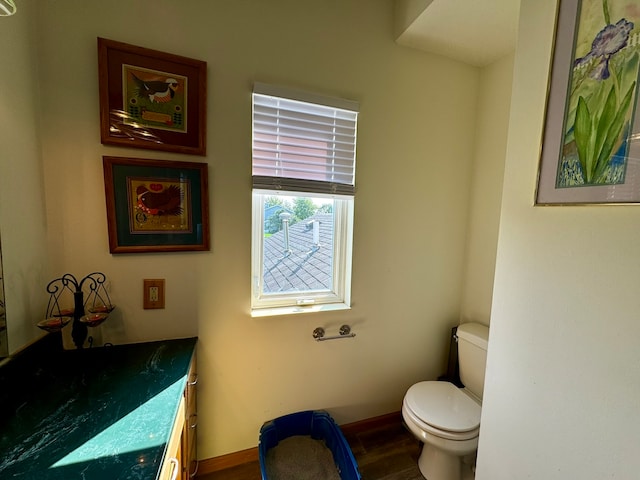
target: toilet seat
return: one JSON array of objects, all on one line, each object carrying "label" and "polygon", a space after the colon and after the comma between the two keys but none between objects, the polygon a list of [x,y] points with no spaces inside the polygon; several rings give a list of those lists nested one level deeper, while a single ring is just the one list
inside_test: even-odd
[{"label": "toilet seat", "polygon": [[439,381],[424,381],[412,385],[407,392],[403,402],[408,414],[415,423],[426,432],[442,438],[454,440],[467,440],[477,437],[479,433],[481,406],[468,395],[451,383]]}]

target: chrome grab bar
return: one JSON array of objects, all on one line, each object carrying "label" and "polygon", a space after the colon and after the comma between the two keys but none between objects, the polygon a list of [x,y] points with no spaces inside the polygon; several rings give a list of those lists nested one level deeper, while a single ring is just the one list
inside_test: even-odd
[{"label": "chrome grab bar", "polygon": [[325,330],[321,327],[317,327],[313,332],[313,338],[317,341],[321,341],[337,339],[346,338],[352,338],[356,336],[356,334],[351,332],[351,327],[348,325],[342,325],[339,330],[339,335],[325,337]]}]

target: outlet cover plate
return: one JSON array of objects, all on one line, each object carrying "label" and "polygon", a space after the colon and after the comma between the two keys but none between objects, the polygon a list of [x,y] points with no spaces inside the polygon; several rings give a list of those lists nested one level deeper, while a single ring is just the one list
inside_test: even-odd
[{"label": "outlet cover plate", "polygon": [[143,279],[143,309],[165,309],[165,279]]}]

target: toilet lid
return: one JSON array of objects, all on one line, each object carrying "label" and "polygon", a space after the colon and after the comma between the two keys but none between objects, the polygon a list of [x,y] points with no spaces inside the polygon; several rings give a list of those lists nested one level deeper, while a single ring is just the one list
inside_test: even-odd
[{"label": "toilet lid", "polygon": [[453,432],[467,432],[478,428],[480,423],[481,406],[454,385],[448,382],[436,381],[426,381],[417,383],[410,387],[405,396],[405,401],[407,405],[417,417],[425,423],[441,430]]}]

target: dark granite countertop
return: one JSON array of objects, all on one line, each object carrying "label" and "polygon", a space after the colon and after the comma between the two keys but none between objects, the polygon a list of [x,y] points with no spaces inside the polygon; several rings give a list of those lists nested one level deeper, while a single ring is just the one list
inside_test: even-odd
[{"label": "dark granite countertop", "polygon": [[195,350],[196,338],[127,345],[109,346],[85,350],[48,352],[46,357],[8,365],[0,369],[0,479],[20,479],[153,480],[157,478],[187,378],[188,368]]}]

